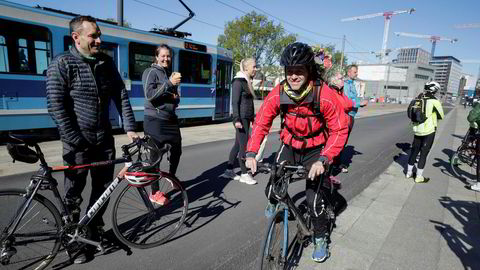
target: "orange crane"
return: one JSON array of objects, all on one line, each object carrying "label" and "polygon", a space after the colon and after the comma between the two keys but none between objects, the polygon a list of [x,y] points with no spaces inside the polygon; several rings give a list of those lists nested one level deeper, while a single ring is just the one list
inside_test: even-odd
[{"label": "orange crane", "polygon": [[395,32],[395,35],[400,36],[404,36],[411,37],[429,39],[431,43],[432,41],[431,56],[433,59],[436,45],[437,40],[438,41],[450,41],[451,43],[455,43],[459,40],[456,38],[449,38],[433,35],[427,35],[410,33],[400,32]]},{"label": "orange crane", "polygon": [[353,17],[341,19],[342,22],[360,20],[373,18],[381,16],[385,17],[384,18],[384,30],[382,46],[380,59],[381,63],[384,63],[386,54],[388,37],[389,31],[389,27],[390,21],[393,15],[397,15],[406,13],[411,14],[416,10],[412,8],[407,10],[389,11],[371,14]]}]

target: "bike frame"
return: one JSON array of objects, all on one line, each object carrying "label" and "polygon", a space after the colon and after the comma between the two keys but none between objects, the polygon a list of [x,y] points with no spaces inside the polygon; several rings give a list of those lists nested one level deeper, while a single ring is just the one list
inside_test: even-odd
[{"label": "bike frame", "polygon": [[[65,204],[57,188],[58,184],[57,180],[52,175],[52,173],[57,172],[68,171],[112,165],[128,162],[131,160],[127,158],[120,158],[112,160],[69,166],[60,166],[48,167],[42,155],[40,165],[42,169],[40,170],[42,175],[36,174],[31,177],[31,181],[27,189],[27,200],[21,208],[20,214],[5,228],[11,228],[11,231],[7,237],[10,237],[12,233],[16,230],[21,220],[22,220],[34,197],[42,186],[48,185],[48,187],[43,189],[51,189],[62,210],[61,215],[65,223],[68,223],[68,217],[70,213]],[[116,177],[90,209],[87,212],[78,223],[80,225],[88,225],[88,224],[98,211],[104,204],[118,186],[123,178]]]}]

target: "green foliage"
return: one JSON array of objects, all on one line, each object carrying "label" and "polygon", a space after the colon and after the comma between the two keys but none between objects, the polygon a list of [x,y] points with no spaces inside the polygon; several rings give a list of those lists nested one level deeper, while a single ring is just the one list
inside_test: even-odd
[{"label": "green foliage", "polygon": [[265,16],[253,11],[245,15],[232,21],[226,23],[224,33],[218,37],[218,45],[233,51],[233,57],[235,62],[234,69],[235,72],[239,70],[238,64],[242,59],[251,57],[255,58],[257,62],[257,66],[264,67],[270,67],[279,61],[283,49],[289,44],[296,41],[296,36],[292,34],[287,34],[281,24],[276,25]]},{"label": "green foliage", "polygon": [[[132,24],[129,22],[125,20],[123,22],[124,25],[123,26],[128,28],[132,28]],[[107,18],[104,20],[117,23],[117,20],[113,18]]]}]

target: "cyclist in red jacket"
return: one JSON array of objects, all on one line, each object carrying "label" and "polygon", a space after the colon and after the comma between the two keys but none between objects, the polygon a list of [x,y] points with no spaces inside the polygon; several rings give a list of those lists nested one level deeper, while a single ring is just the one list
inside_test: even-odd
[{"label": "cyclist in red jacket", "polygon": [[[325,166],[331,164],[333,160],[341,151],[347,138],[348,130],[348,119],[341,104],[336,97],[336,93],[323,82],[318,80],[313,51],[307,44],[296,42],[287,46],[282,55],[280,63],[284,66],[286,79],[274,88],[266,98],[257,114],[250,138],[247,145],[246,166],[255,173],[257,165],[255,156],[263,139],[268,133],[276,116],[282,114],[283,121],[280,136],[282,143],[276,157],[276,162],[280,163],[285,161],[291,164],[301,164],[310,169],[306,183],[306,201],[311,214],[314,231],[313,242],[315,246],[312,256],[313,261],[322,262],[328,258],[328,239],[327,222],[322,195],[321,186],[317,178],[326,170]],[[266,216],[274,215],[276,201],[270,197],[270,183],[266,191],[269,202],[265,211]]]}]

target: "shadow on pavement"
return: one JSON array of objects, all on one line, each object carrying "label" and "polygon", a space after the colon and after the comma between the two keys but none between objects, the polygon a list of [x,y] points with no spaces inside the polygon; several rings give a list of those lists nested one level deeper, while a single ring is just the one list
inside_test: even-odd
[{"label": "shadow on pavement", "polygon": [[443,207],[447,209],[463,227],[461,229],[456,225],[452,225],[433,220],[430,220],[446,241],[449,247],[456,255],[463,265],[465,269],[480,269],[478,263],[478,258],[480,258],[480,238],[478,237],[478,233],[480,226],[478,203],[470,201],[452,200],[449,196],[440,197],[439,201]]}]

